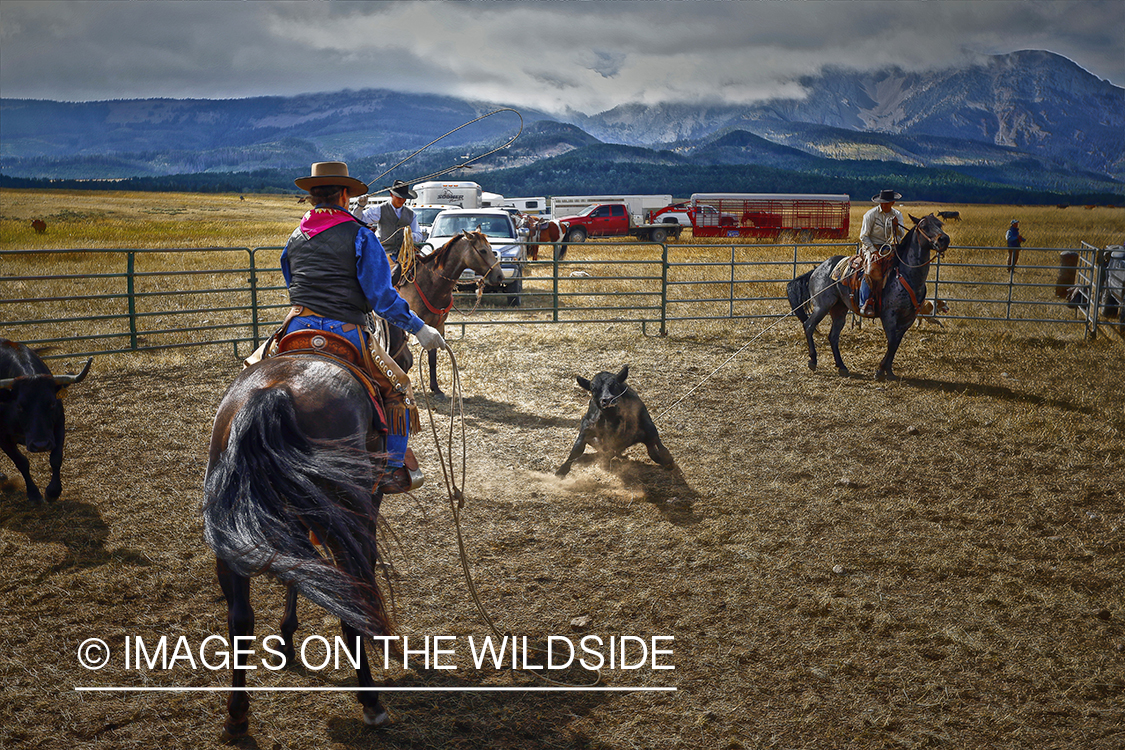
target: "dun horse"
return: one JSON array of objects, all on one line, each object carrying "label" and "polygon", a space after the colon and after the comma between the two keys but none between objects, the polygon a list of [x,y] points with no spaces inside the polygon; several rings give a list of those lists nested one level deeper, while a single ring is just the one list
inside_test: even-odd
[{"label": "dun horse", "polygon": [[[497,285],[502,281],[500,263],[486,235],[479,231],[463,232],[429,255],[417,259],[414,272],[405,272],[397,287],[399,293],[422,320],[445,334],[444,323],[453,305],[453,291],[464,270],[472,269],[483,278],[482,284]],[[443,395],[437,383],[437,351],[429,351],[430,391],[438,396]],[[401,359],[408,353],[404,343],[391,342],[390,354],[408,371],[412,358]]]},{"label": "dun horse", "polygon": [[[225,392],[214,422],[204,489],[204,538],[216,554],[217,576],[227,603],[230,642],[254,635],[254,615],[250,600],[251,577],[268,572],[289,584],[289,600],[279,629],[284,640],[281,650],[290,665],[294,659],[293,635],[297,627],[296,598],[298,592],[339,618],[346,645],[354,659],[358,650],[358,684],[362,689],[374,686],[364,647],[365,636],[389,635],[391,626],[377,582],[376,526],[382,493],[374,488],[382,465],[383,437],[374,420],[379,413],[367,390],[344,367],[325,357],[303,354],[267,358],[244,370]],[[224,736],[229,740],[247,734],[249,702],[244,655],[236,651]],[[366,724],[380,726],[390,720],[375,691],[357,692]]]},{"label": "dun horse", "polygon": [[[931,214],[921,219],[910,216],[915,225],[897,246],[893,265],[887,275],[879,314],[888,342],[887,350],[876,372],[876,380],[897,379],[892,368],[893,360],[904,334],[914,322],[926,295],[926,281],[934,255],[941,256],[948,247],[950,239],[942,230],[942,222]],[[787,287],[788,298],[805,331],[809,353],[809,368],[815,371],[818,362],[812,333],[825,315],[831,314],[832,323],[828,338],[839,374],[846,377],[849,373],[840,355],[839,338],[848,311],[856,312],[856,304],[851,290],[832,278],[832,271],[845,256],[833,256],[813,270],[791,281]]]}]

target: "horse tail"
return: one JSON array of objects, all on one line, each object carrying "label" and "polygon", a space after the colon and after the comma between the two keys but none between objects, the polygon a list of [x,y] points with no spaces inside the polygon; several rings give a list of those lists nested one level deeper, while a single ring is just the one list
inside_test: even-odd
[{"label": "horse tail", "polygon": [[789,282],[786,288],[788,298],[792,311],[803,325],[809,319],[807,306],[811,299],[811,295],[809,283],[815,268]]},{"label": "horse tail", "polygon": [[[295,585],[303,596],[367,635],[390,635],[391,626],[376,578],[377,551],[375,529],[378,514],[371,493],[373,481],[370,459],[363,451],[336,441],[311,440],[299,426],[291,394],[286,389],[274,388],[255,391],[231,421],[227,446],[205,478],[203,514],[205,541],[236,573],[249,577],[267,572]],[[327,549],[327,558],[313,544],[312,533]]]}]

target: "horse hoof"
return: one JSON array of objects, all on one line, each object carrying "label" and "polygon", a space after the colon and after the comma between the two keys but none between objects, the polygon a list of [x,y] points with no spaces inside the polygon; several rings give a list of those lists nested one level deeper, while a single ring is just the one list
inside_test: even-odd
[{"label": "horse hoof", "polygon": [[235,724],[227,721],[220,736],[220,742],[224,744],[233,744],[238,742],[247,736],[249,723],[247,718]]},{"label": "horse hoof", "polygon": [[392,724],[392,719],[388,711],[382,706],[376,707],[363,707],[363,721],[367,726],[376,727],[383,727]]},{"label": "horse hoof", "polygon": [[884,371],[880,370],[875,373],[875,380],[879,382],[883,382],[886,378],[886,374]]},{"label": "horse hoof", "polygon": [[811,360],[810,360],[808,364],[810,371],[814,371],[815,372],[817,368],[816,362]]},{"label": "horse hoof", "polygon": [[838,375],[841,377],[850,377],[850,371],[846,367],[838,368]]}]

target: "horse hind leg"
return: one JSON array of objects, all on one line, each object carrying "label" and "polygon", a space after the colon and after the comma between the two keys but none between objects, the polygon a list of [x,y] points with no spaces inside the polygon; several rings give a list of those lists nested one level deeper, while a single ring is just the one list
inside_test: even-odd
[{"label": "horse hind leg", "polygon": [[279,630],[283,641],[281,645],[281,652],[285,661],[285,667],[296,665],[296,655],[294,643],[294,635],[299,625],[297,610],[298,588],[293,584],[289,584],[287,588],[286,604],[284,614],[279,626]]},{"label": "horse hind leg", "polygon": [[848,369],[843,362],[839,347],[839,340],[840,334],[846,322],[848,310],[846,306],[841,303],[838,303],[830,309],[832,319],[832,323],[828,337],[838,374],[842,377],[847,377],[850,373]]},{"label": "horse hind leg", "polygon": [[[237,638],[254,636],[254,616],[250,601],[250,578],[233,572],[221,558],[216,558],[217,577],[228,606],[228,625],[229,643],[234,644]],[[221,738],[225,742],[233,742],[248,734],[249,694],[243,689],[246,683],[245,654],[236,650],[232,674],[232,691],[228,700],[228,716]]]},{"label": "horse hind leg", "polygon": [[381,702],[378,691],[366,689],[376,687],[369,665],[363,635],[356,629],[341,620],[341,629],[349,652],[355,646],[357,659],[356,666],[358,686],[362,689],[357,692],[357,699],[363,708],[363,720],[366,725],[376,727],[388,726],[392,720],[390,714]]},{"label": "horse hind leg", "polygon": [[829,312],[829,308],[816,305],[806,322],[805,320],[804,326],[809,354],[808,366],[811,371],[816,371],[817,367],[817,355],[814,340],[814,333],[820,322],[825,316]]},{"label": "horse hind leg", "polygon": [[428,351],[429,385],[430,392],[437,397],[444,398],[445,395],[439,386],[437,376],[437,368],[438,354],[436,349]]}]

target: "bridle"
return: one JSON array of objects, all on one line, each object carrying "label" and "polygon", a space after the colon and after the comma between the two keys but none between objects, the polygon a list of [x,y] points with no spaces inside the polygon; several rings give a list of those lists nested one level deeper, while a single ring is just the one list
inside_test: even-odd
[{"label": "bridle", "polygon": [[935,249],[937,253],[929,257],[923,264],[911,264],[906,262],[900,253],[902,248],[906,245],[906,237],[904,237],[903,242],[898,245],[895,251],[896,259],[901,266],[909,268],[923,268],[932,262],[943,257],[945,250],[940,247],[938,240],[942,234],[939,228],[939,235],[932,237],[925,232],[922,228],[922,223],[928,217],[923,217],[909,232],[916,232],[924,238],[930,247]]},{"label": "bridle", "polygon": [[[455,284],[460,279],[445,275],[435,267],[443,256],[448,255],[451,249],[456,242],[463,240],[468,241],[474,253],[483,258],[484,254],[484,248],[478,245],[474,236],[467,234],[462,234],[451,241],[420,263],[420,267],[426,268],[428,272],[436,277]],[[416,273],[410,280],[424,305],[430,313],[438,316],[443,320],[454,305],[454,298],[451,293],[449,304],[443,308],[438,308],[429,301],[418,283]],[[488,276],[502,262],[498,256],[496,261],[490,265],[481,277],[476,283],[479,297]],[[492,248],[486,240],[483,247]]]}]

